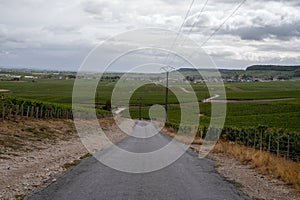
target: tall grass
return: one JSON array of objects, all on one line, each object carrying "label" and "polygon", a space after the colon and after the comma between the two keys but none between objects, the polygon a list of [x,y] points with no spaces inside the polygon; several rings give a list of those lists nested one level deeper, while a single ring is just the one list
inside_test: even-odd
[{"label": "tall grass", "polygon": [[222,141],[218,143],[215,147],[213,151],[218,153],[222,153],[231,157],[235,158],[245,164],[250,164],[259,172],[263,174],[267,174],[273,177],[281,180],[288,184],[294,186],[300,193],[300,164],[286,159],[281,157],[277,159],[276,155],[263,151],[257,150],[236,144]]}]

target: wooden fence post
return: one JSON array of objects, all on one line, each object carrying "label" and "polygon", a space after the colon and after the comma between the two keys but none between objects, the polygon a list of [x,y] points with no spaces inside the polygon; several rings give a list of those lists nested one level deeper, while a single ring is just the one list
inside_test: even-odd
[{"label": "wooden fence post", "polygon": [[41,106],[40,113],[40,118],[43,118],[43,106]]},{"label": "wooden fence post", "polygon": [[254,132],[255,136],[254,134],[254,149],[256,149],[256,132]]},{"label": "wooden fence post", "polygon": [[31,112],[30,117],[34,117],[34,106],[31,107]]},{"label": "wooden fence post", "polygon": [[2,116],[2,120],[3,122],[5,118],[6,108],[6,104],[3,105]]},{"label": "wooden fence post", "polygon": [[15,115],[16,117],[19,113],[19,105],[16,105],[16,110]]},{"label": "wooden fence post", "polygon": [[22,103],[21,108],[21,119],[23,117],[24,113],[24,105]]},{"label": "wooden fence post", "polygon": [[262,151],[262,146],[263,140],[262,142],[263,138],[263,135],[262,130],[261,128],[260,135],[260,151]]},{"label": "wooden fence post", "polygon": [[13,106],[14,105],[10,105],[9,111],[9,115],[11,118]]},{"label": "wooden fence post", "polygon": [[268,152],[270,152],[271,148],[271,133],[269,134],[268,143]]},{"label": "wooden fence post", "polygon": [[39,107],[36,107],[36,117],[38,120],[39,114]]},{"label": "wooden fence post", "polygon": [[277,145],[277,157],[279,157],[279,153],[280,143],[280,134],[278,131]]},{"label": "wooden fence post", "polygon": [[29,112],[30,106],[27,106],[27,111],[26,116],[28,119],[29,115]]},{"label": "wooden fence post", "polygon": [[287,159],[289,159],[290,145],[290,136],[288,135],[287,149]]},{"label": "wooden fence post", "polygon": [[248,148],[249,146],[249,142],[250,136],[249,135],[249,131],[247,131],[247,144],[246,144]]}]

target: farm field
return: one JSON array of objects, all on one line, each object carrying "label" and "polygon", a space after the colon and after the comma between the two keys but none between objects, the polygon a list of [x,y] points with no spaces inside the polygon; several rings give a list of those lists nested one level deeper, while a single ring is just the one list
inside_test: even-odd
[{"label": "farm field", "polygon": [[[227,114],[225,126],[232,127],[255,127],[259,125],[265,125],[269,127],[280,128],[300,132],[300,127],[299,123],[300,117],[300,81],[282,81],[278,82],[262,82],[240,83],[226,83],[225,86],[227,98],[233,100],[277,99],[282,98],[295,98],[287,101],[262,102],[244,103],[227,103]],[[3,81],[0,82],[0,89],[11,91],[6,95],[52,103],[64,104],[70,106],[72,102],[72,92],[74,80],[39,79],[34,81],[21,82]],[[141,96],[142,112],[142,118],[148,118],[148,111],[151,105],[156,104],[164,105],[165,101],[165,88],[160,85],[150,84],[141,87],[132,93],[131,102],[130,115],[135,118],[138,118],[138,107]],[[205,126],[209,125],[210,111],[211,103],[206,103],[200,102],[204,99],[210,97],[205,84],[201,83],[191,84],[198,98],[201,115],[200,125]],[[110,98],[116,82],[108,81],[99,82],[97,94],[96,95],[96,103],[103,106]],[[177,99],[171,91],[169,94],[169,109],[168,118],[171,123],[180,123],[180,110]]]},{"label": "farm field", "polygon": [[[71,104],[72,100],[72,92],[74,80],[38,79],[33,82],[31,81],[0,81],[0,90],[11,90],[10,95],[33,99],[37,99],[43,101],[47,101],[55,103],[60,103]],[[226,83],[225,86],[227,99],[233,100],[254,99],[264,99],[287,98],[300,98],[300,81],[280,81],[276,82],[261,82],[239,83]],[[153,84],[153,85],[144,86],[142,90],[135,91],[134,95],[146,97],[143,99],[149,99],[150,104],[157,103],[164,104],[164,97],[163,97],[165,89],[161,86]],[[97,95],[99,103],[104,104],[110,96],[115,85],[115,82],[108,81],[99,82],[99,89]],[[195,84],[191,84],[199,100],[201,100],[209,97],[209,94],[206,85],[202,83]],[[176,103],[174,96],[170,95],[170,103]],[[152,92],[156,92],[154,96]],[[155,103],[151,101],[155,99]],[[147,104],[148,102],[143,102]]]}]

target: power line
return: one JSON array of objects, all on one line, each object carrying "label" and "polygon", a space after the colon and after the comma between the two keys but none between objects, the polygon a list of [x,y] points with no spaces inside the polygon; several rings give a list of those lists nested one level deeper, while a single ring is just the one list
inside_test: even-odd
[{"label": "power line", "polygon": [[187,17],[188,17],[190,12],[195,0],[192,0],[192,1],[187,12],[183,21],[179,29],[179,33],[180,32],[184,25],[186,21]]},{"label": "power line", "polygon": [[[209,41],[221,28],[230,18],[234,15],[247,0],[244,0],[240,2],[240,3],[227,18],[221,23],[218,27],[200,46],[201,47]],[[195,53],[196,52],[192,53],[189,57],[189,58],[193,56]]]},{"label": "power line", "polygon": [[[187,39],[188,35],[190,35],[190,34],[198,21],[199,21],[200,17],[202,14],[204,10],[207,5],[209,0],[206,0],[201,9],[198,15],[197,16],[196,20],[194,22],[190,28],[188,32],[186,38],[185,36],[183,42],[178,46],[182,46],[185,42]],[[182,28],[185,23],[183,23],[181,28]],[[170,63],[172,61],[171,59]]]},{"label": "power line", "polygon": [[[181,25],[176,36],[176,37],[171,46],[171,49],[173,49],[176,41],[177,41],[179,35],[186,21],[186,20],[190,13],[192,7],[195,1],[196,0],[192,0],[188,9]],[[167,62],[170,56],[170,55],[169,51],[166,59],[164,63],[165,66]]]},{"label": "power line", "polygon": [[220,29],[231,17],[235,14],[238,10],[247,0],[243,0],[235,9],[229,16],[225,19],[213,33],[199,46],[201,47],[209,41]]},{"label": "power line", "polygon": [[188,33],[188,35],[191,33],[196,24],[196,22],[198,22],[200,18],[200,17],[202,14],[204,10],[207,5],[209,0],[206,0],[199,13],[196,20],[194,22]]}]

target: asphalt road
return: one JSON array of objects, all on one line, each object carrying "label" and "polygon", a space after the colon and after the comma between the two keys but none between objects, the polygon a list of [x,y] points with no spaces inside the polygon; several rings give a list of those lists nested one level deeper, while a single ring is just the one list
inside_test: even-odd
[{"label": "asphalt road", "polygon": [[[111,200],[125,199],[136,200],[160,200],[192,199],[219,200],[250,199],[236,188],[234,185],[228,182],[214,171],[214,162],[208,159],[199,159],[196,154],[191,150],[187,150],[180,158],[170,165],[162,169],[153,172],[145,173],[128,173],[119,171],[106,166],[93,157],[85,159],[78,165],[69,170],[54,182],[42,190],[29,195],[26,199],[34,200],[38,199],[43,200],[49,199],[54,200],[100,200],[104,199]],[[134,135],[139,135],[139,138],[129,136],[117,144],[120,148],[139,153],[152,151],[162,147],[170,142],[170,138],[160,133],[148,138],[145,137],[149,131],[149,126],[145,126],[145,122],[139,122],[134,129]],[[115,149],[111,146],[98,156],[107,156],[112,155],[114,158]]]}]

